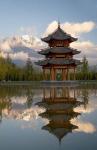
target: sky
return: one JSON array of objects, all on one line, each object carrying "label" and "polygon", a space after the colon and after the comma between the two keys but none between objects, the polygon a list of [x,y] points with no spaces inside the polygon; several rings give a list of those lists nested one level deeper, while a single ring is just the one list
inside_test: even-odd
[{"label": "sky", "polygon": [[92,21],[97,22],[97,0],[0,0],[0,19],[1,17],[0,26],[0,35],[2,36],[6,36],[17,32],[21,27],[25,27],[25,28],[29,27],[33,27],[36,30],[37,34],[41,34],[45,29],[49,23],[55,20],[60,20],[60,22],[77,22]]},{"label": "sky", "polygon": [[[7,37],[15,35],[28,34],[39,37],[40,38],[46,31],[48,35],[56,26],[56,22],[59,21],[64,30],[69,31],[69,28],[71,34],[78,37],[79,41],[80,42],[74,45],[73,46],[77,48],[82,48],[86,50],[85,55],[87,54],[87,58],[88,57],[93,60],[93,56],[94,57],[96,62],[97,54],[96,55],[97,47],[97,0],[0,0],[0,20],[1,18],[0,25],[0,37],[1,39]],[[83,56],[84,55],[83,50],[82,49]],[[91,53],[90,51],[91,48]],[[94,56],[93,54],[94,51]],[[91,60],[89,61],[92,62]]]}]

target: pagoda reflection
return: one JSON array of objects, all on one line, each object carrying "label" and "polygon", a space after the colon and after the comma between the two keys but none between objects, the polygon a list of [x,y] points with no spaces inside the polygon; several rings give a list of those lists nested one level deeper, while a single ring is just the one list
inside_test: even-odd
[{"label": "pagoda reflection", "polygon": [[65,87],[57,88],[53,87],[48,89],[44,88],[43,91],[43,97],[42,101],[37,103],[38,106],[45,108],[46,111],[45,112],[40,114],[41,117],[49,120],[49,123],[41,128],[44,130],[45,130],[49,131],[52,134],[56,136],[58,139],[60,143],[61,141],[61,139],[69,133],[71,133],[73,130],[78,128],[79,127],[71,123],[71,120],[81,114],[79,113],[74,111],[74,108],[78,106],[83,104],[83,102],[78,101],[75,96],[75,89],[70,89]]}]

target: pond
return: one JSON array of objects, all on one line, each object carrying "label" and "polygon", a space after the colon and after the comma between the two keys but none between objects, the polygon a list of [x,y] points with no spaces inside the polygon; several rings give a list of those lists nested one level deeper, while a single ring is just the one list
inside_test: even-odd
[{"label": "pond", "polygon": [[21,86],[23,85],[9,86],[5,85],[0,86],[0,149],[3,150],[65,150],[84,150],[89,149],[87,150],[97,149],[97,85],[90,85],[86,84],[88,85],[84,85],[68,86],[69,87],[63,86],[37,86],[29,85]]}]

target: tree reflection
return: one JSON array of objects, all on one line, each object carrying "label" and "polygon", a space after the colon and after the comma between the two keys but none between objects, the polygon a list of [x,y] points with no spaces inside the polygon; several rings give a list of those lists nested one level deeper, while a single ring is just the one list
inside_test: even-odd
[{"label": "tree reflection", "polygon": [[11,110],[12,102],[11,104],[11,99],[10,98],[6,98],[4,99],[0,98],[0,123],[2,120],[2,116],[3,110],[7,110],[9,112]]},{"label": "tree reflection", "polygon": [[[27,109],[31,108],[33,101],[33,97],[34,93],[32,88],[29,86],[0,86],[0,122],[2,122],[2,118],[5,117],[9,118],[8,117],[10,116],[14,118],[16,118],[16,115],[18,119],[19,113],[21,113]],[[26,99],[26,103],[25,101]]]},{"label": "tree reflection", "polygon": [[33,99],[34,93],[32,89],[27,89],[26,96],[27,94],[27,107],[30,108],[31,108],[33,101]]},{"label": "tree reflection", "polygon": [[85,88],[86,89],[82,89],[82,96],[84,104],[84,108],[86,109],[88,104],[89,98],[88,94],[89,96],[89,91]]}]

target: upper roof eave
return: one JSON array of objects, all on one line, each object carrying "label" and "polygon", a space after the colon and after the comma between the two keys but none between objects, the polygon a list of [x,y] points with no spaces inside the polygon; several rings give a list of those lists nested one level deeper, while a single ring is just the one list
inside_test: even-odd
[{"label": "upper roof eave", "polygon": [[70,40],[68,41],[72,42],[77,40],[77,38],[73,37],[69,34],[68,34],[61,29],[62,28],[57,28],[54,32],[50,34],[46,37],[41,38],[41,40],[48,43],[50,40]]},{"label": "upper roof eave", "polygon": [[45,37],[40,39],[43,40],[41,41],[48,43],[50,42],[48,41],[55,40],[69,40],[71,42],[77,41],[79,39],[77,38],[71,37],[65,38],[59,39],[61,38],[56,37],[58,38],[53,38]]}]

